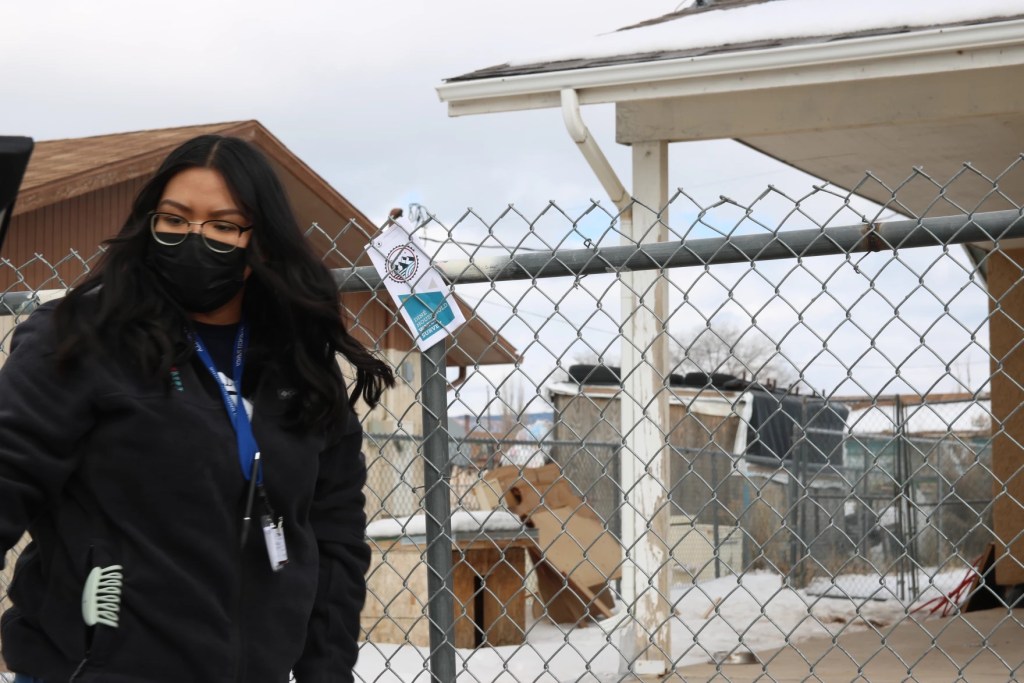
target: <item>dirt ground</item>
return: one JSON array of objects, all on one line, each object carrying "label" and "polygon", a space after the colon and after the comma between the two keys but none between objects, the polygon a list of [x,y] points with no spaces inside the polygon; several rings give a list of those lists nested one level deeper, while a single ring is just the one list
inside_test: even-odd
[{"label": "dirt ground", "polygon": [[733,683],[749,683],[767,680],[783,683],[806,681],[893,683],[911,680],[932,682],[961,680],[973,683],[1004,683],[1024,678],[1024,609],[993,609],[940,619],[936,618],[919,621],[906,620],[892,627],[875,632],[860,632],[837,636],[835,645],[831,638],[817,638],[801,641],[799,647],[756,653],[761,664],[695,665],[681,668],[663,681],[719,681]]}]

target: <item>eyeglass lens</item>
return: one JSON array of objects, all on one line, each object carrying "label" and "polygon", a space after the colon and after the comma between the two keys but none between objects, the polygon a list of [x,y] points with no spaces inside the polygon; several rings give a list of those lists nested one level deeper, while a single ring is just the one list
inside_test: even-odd
[{"label": "eyeglass lens", "polygon": [[192,229],[192,225],[200,225],[200,233],[207,247],[214,251],[225,252],[234,250],[239,244],[243,230],[240,226],[227,221],[211,220],[200,223],[191,222],[178,215],[166,213],[154,213],[151,218],[151,230],[154,237],[160,243],[171,246],[178,245],[184,242]]}]

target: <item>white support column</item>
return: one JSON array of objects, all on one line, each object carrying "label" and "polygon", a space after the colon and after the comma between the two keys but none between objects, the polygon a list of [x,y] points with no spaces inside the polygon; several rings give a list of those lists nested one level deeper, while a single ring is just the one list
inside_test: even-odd
[{"label": "white support column", "polygon": [[[621,455],[621,481],[625,495],[621,515],[623,543],[627,558],[623,568],[622,591],[632,618],[632,627],[627,633],[638,659],[632,669],[639,675],[661,675],[668,671],[671,652],[668,549],[669,512],[667,491],[670,475],[666,436],[670,428],[668,397],[664,382],[668,374],[667,328],[668,286],[658,270],[622,274],[622,332],[621,361],[624,391],[621,400],[621,427],[625,446]],[[632,221],[623,220],[624,243],[666,241],[668,213],[667,142],[639,142],[633,145],[633,198]]]}]

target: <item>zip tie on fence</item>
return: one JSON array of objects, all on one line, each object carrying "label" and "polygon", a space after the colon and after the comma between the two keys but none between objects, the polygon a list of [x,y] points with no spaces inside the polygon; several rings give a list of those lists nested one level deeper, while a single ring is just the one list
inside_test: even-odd
[{"label": "zip tie on fence", "polygon": [[879,252],[886,248],[885,243],[878,232],[881,227],[880,223],[875,222],[865,225],[864,234],[864,242],[868,251],[873,252]]}]

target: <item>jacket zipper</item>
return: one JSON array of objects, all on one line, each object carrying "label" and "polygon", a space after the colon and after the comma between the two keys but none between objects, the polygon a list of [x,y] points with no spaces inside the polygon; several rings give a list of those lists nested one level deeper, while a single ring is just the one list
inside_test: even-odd
[{"label": "jacket zipper", "polygon": [[77,679],[79,678],[84,671],[89,661],[88,657],[88,653],[86,653],[86,657],[81,661],[74,671],[69,679],[69,683],[73,683]]},{"label": "jacket zipper", "polygon": [[244,548],[239,545],[236,554],[238,578],[238,586],[236,594],[235,607],[233,618],[234,631],[233,636],[235,643],[235,683],[244,683],[243,675],[244,671],[245,638],[243,632],[244,626],[242,616],[242,610],[245,585],[243,569],[244,561]]},{"label": "jacket zipper", "polygon": [[[88,643],[83,658],[71,675],[68,683],[72,683],[82,675],[88,665],[92,647],[93,627],[87,627],[88,631]],[[87,559],[87,566],[92,566],[95,549],[95,544],[90,544]]]}]

